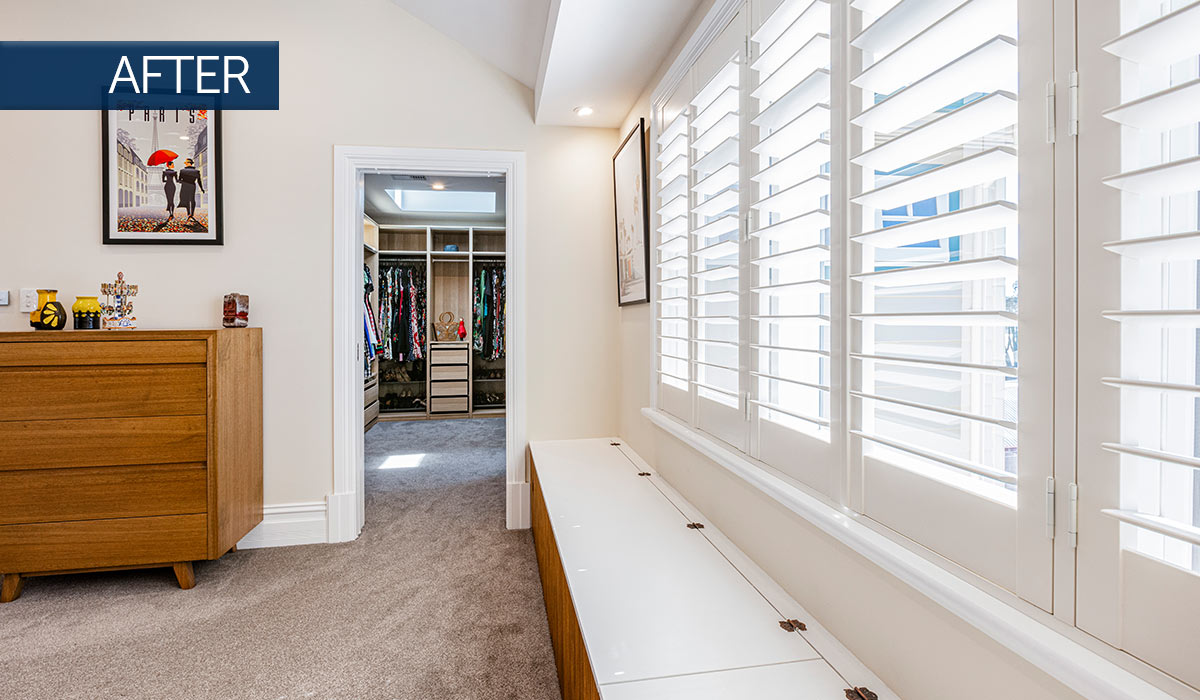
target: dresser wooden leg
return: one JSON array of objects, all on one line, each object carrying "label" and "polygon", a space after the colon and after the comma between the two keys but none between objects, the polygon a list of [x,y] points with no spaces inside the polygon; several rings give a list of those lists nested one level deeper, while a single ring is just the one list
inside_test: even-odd
[{"label": "dresser wooden leg", "polygon": [[24,581],[19,574],[12,573],[10,574],[2,574],[2,583],[0,583],[0,603],[5,603],[12,602],[20,596],[24,583]]},{"label": "dresser wooden leg", "polygon": [[173,568],[179,587],[185,590],[192,589],[195,585],[195,576],[192,562],[178,562],[173,564]]}]

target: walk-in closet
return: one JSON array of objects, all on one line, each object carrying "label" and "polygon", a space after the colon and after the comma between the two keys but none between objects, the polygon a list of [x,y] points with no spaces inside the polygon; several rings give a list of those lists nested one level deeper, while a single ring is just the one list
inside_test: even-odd
[{"label": "walk-in closet", "polygon": [[364,427],[368,431],[379,421],[503,416],[506,396],[506,234],[503,177],[443,177],[401,174],[378,174],[364,178],[364,394]]}]

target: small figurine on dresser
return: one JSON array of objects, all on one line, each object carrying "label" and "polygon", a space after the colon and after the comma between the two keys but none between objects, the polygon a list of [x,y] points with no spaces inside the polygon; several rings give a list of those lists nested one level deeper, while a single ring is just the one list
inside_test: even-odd
[{"label": "small figurine on dresser", "polygon": [[105,302],[102,307],[101,328],[113,330],[135,329],[137,320],[133,313],[132,297],[138,295],[138,285],[129,284],[124,280],[123,272],[118,272],[115,283],[101,283],[101,293],[105,295]]},{"label": "small figurine on dresser", "polygon": [[236,293],[230,293],[224,296],[223,309],[223,326],[229,328],[240,328],[248,326],[249,299],[248,295]]}]

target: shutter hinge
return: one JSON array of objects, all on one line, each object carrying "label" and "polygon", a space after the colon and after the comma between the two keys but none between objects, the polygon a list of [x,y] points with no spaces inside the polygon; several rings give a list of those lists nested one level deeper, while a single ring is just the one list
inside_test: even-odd
[{"label": "shutter hinge", "polygon": [[1068,545],[1072,548],[1076,548],[1078,543],[1078,487],[1076,483],[1069,484],[1069,517],[1067,533],[1068,539]]},{"label": "shutter hinge", "polygon": [[1054,144],[1056,140],[1056,84],[1052,81],[1046,83],[1046,142],[1050,144]]},{"label": "shutter hinge", "polygon": [[742,400],[744,407],[744,415],[746,421],[750,421],[752,409],[751,408],[751,402],[748,393],[742,393]]},{"label": "shutter hinge", "polygon": [[847,700],[878,700],[878,695],[874,692],[865,687],[857,687],[853,688],[845,689],[845,696]]},{"label": "shutter hinge", "polygon": [[807,631],[807,627],[806,624],[795,619],[786,619],[788,620],[783,620],[778,623],[782,630],[788,632]]},{"label": "shutter hinge", "polygon": [[1079,130],[1079,79],[1077,71],[1071,71],[1070,75],[1069,94],[1069,122],[1068,127],[1070,136],[1078,136]]},{"label": "shutter hinge", "polygon": [[694,529],[698,530],[700,529],[704,529],[704,524],[697,522],[690,522],[692,523],[687,523],[686,527],[690,529]]},{"label": "shutter hinge", "polygon": [[1056,510],[1055,501],[1055,481],[1053,477],[1047,477],[1046,482],[1046,518],[1047,536],[1051,539],[1055,539]]}]

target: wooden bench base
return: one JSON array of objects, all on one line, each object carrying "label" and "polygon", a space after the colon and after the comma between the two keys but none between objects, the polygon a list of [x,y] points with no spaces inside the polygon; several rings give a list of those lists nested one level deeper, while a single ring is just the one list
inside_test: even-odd
[{"label": "wooden bench base", "polygon": [[600,696],[580,629],[537,475],[536,467],[532,467],[531,510],[532,530],[561,692],[563,700],[599,700]]}]

